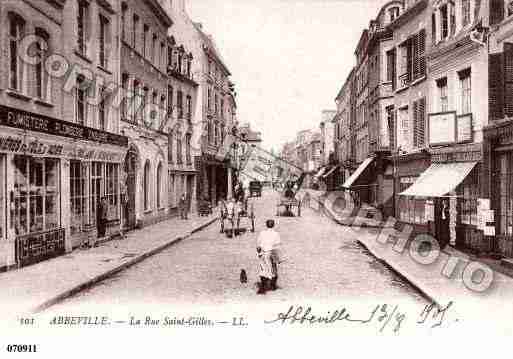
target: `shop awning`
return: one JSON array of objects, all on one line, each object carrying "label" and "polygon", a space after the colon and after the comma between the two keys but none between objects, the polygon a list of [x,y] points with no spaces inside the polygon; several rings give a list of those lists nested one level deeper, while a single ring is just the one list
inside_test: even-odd
[{"label": "shop awning", "polygon": [[369,157],[362,162],[355,172],[346,180],[342,186],[342,187],[346,188],[350,188],[356,181],[361,175],[368,166],[373,162],[374,158],[370,157]]},{"label": "shop awning", "polygon": [[414,184],[400,194],[402,196],[429,197],[441,197],[453,190],[462,182],[475,166],[478,162],[462,162],[460,163],[436,163],[431,165],[417,180]]},{"label": "shop awning", "polygon": [[339,166],[333,166],[328,172],[323,175],[323,178],[326,178],[332,174],[338,167]]}]

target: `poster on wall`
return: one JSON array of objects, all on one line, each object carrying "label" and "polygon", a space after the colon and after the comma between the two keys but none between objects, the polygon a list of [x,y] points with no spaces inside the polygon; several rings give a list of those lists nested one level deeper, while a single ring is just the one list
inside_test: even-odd
[{"label": "poster on wall", "polygon": [[431,114],[429,116],[429,141],[430,145],[444,144],[456,142],[456,112],[443,112],[445,113]]}]

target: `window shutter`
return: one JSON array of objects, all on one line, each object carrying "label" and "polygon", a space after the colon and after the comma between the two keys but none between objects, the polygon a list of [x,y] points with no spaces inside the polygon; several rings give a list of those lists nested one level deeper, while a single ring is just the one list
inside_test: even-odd
[{"label": "window shutter", "polygon": [[419,64],[419,77],[425,76],[426,72],[426,60],[425,56],[426,38],[426,33],[424,29],[418,33],[418,48],[419,54],[418,52]]},{"label": "window shutter", "polygon": [[492,121],[502,119],[504,116],[504,84],[503,67],[504,65],[502,53],[489,55],[489,120]]},{"label": "window shutter", "polygon": [[413,117],[413,144],[415,148],[418,147],[418,126],[419,128],[418,119],[418,101],[414,101],[413,104],[413,109],[412,113]]},{"label": "window shutter", "polygon": [[490,0],[490,25],[494,25],[500,23],[504,18],[504,0]]},{"label": "window shutter", "polygon": [[407,51],[407,71],[406,71],[408,75],[407,77],[407,81],[410,82],[412,79],[412,70],[413,60],[412,55],[413,57],[412,44],[413,44],[412,39],[409,39],[406,45]]},{"label": "window shutter", "polygon": [[420,147],[424,147],[425,143],[425,108],[426,110],[425,102],[425,98],[423,98],[418,101],[417,109],[418,111],[417,119],[418,121],[418,146]]},{"label": "window shutter", "polygon": [[504,43],[504,82],[505,80],[504,89],[504,109],[505,115],[509,117],[513,117],[513,43]]}]

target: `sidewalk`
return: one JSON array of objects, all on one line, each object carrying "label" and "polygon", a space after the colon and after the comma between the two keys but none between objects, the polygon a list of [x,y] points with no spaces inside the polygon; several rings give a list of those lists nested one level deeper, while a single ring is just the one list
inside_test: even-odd
[{"label": "sidewalk", "polygon": [[2,289],[0,293],[1,313],[15,314],[41,311],[58,302],[86,288],[163,250],[173,244],[208,226],[217,220],[217,216],[200,217],[194,214],[186,221],[175,218],[160,223],[127,233],[125,238],[104,243],[97,247],[90,249],[78,249],[68,254],[30,266],[0,274],[0,281]]},{"label": "sidewalk", "polygon": [[[458,313],[471,317],[478,313],[482,313],[485,308],[497,308],[502,307],[513,299],[513,278],[503,275],[495,270],[492,284],[487,290],[480,292],[470,290],[463,280],[463,274],[469,263],[478,263],[467,255],[452,248],[440,252],[433,264],[421,264],[414,260],[407,249],[401,253],[393,250],[393,243],[382,244],[376,240],[379,231],[374,228],[366,230],[366,228],[343,226],[345,232],[369,251],[375,257],[383,262],[390,268],[413,285],[428,298],[442,307],[446,306],[451,301],[459,304]],[[457,264],[449,277],[443,274],[444,269],[451,260]],[[508,316],[511,311],[510,307],[505,314],[493,310],[489,313],[498,314],[498,318]]]}]

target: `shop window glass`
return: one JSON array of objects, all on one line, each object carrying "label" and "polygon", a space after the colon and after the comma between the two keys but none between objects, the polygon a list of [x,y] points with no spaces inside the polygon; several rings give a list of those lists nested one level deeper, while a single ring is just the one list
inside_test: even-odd
[{"label": "shop window glass", "polygon": [[98,207],[103,193],[103,175],[104,163],[93,162],[91,163],[90,186],[89,196],[90,210],[90,222],[96,224],[97,222]]},{"label": "shop window glass", "polygon": [[58,181],[59,172],[58,161],[51,159],[43,159],[20,156],[15,156],[14,163],[15,167],[14,200],[15,203],[12,218],[16,235],[23,235],[23,234],[49,230],[56,228],[60,225],[59,206],[59,179]]},{"label": "shop window glass", "polygon": [[107,216],[110,221],[119,219],[118,210],[118,188],[119,184],[118,175],[118,164],[108,163],[106,165],[106,192],[105,194],[107,206]]},{"label": "shop window glass", "polygon": [[87,221],[87,199],[86,194],[87,168],[85,164],[79,161],[70,161],[70,197],[71,213],[70,234],[73,235],[82,231]]}]

